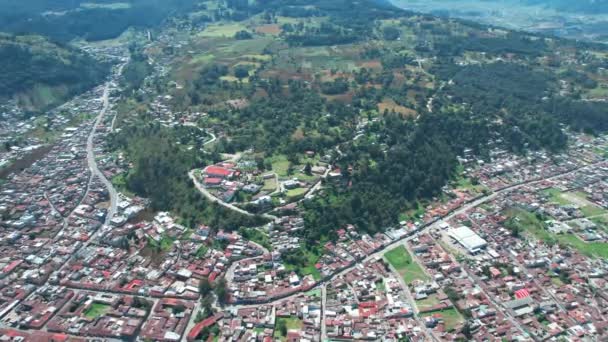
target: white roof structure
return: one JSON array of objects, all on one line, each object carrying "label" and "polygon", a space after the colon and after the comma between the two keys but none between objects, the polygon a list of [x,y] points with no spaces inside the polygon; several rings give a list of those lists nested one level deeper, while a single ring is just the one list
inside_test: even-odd
[{"label": "white roof structure", "polygon": [[466,249],[472,254],[476,253],[487,245],[487,242],[474,232],[470,228],[465,226],[461,226],[461,227],[450,229],[447,234],[453,238]]}]

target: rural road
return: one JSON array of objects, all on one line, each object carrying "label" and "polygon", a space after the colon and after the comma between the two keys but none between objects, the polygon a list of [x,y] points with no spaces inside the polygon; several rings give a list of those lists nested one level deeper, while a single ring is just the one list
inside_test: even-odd
[{"label": "rural road", "polygon": [[[257,216],[243,209],[237,207],[229,203],[227,203],[219,199],[212,194],[206,189],[204,187],[198,180],[194,174],[195,170],[191,170],[188,174],[190,178],[193,182],[196,188],[209,200],[229,209],[244,215],[252,217]],[[261,214],[260,216],[270,220],[274,220],[278,217],[272,215],[266,214]]]}]

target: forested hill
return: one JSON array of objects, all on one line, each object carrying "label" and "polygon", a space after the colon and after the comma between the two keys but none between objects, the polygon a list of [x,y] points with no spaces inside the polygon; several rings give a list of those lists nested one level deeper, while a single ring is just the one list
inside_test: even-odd
[{"label": "forested hill", "polygon": [[84,92],[102,81],[109,71],[109,66],[101,63],[82,52],[73,48],[53,43],[40,36],[14,36],[0,33],[0,97],[15,98],[23,108],[32,111],[37,111],[62,102],[75,95]]},{"label": "forested hill", "polygon": [[151,27],[159,24],[170,15],[185,13],[193,9],[199,1],[195,0],[126,0],[122,1],[106,0],[95,0],[91,1],[77,0],[56,0],[52,1],[42,0],[12,1],[0,1],[0,31],[17,34],[30,33],[39,34],[57,40],[66,42],[77,38],[81,38],[91,41],[110,39],[117,37],[130,27],[140,28]]}]

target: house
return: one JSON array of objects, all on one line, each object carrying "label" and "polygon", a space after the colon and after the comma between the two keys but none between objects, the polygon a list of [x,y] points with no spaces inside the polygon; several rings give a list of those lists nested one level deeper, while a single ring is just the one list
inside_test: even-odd
[{"label": "house", "polygon": [[208,176],[206,177],[214,178],[229,179],[233,177],[234,173],[235,172],[231,170],[223,167],[217,166],[209,166],[204,169],[204,173]]}]

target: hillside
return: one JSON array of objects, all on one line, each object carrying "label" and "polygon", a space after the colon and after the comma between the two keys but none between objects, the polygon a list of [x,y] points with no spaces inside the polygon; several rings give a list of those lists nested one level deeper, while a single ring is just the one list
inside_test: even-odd
[{"label": "hillside", "polygon": [[71,0],[49,1],[34,0],[30,1],[0,1],[0,32],[10,32],[16,34],[33,33],[50,37],[54,40],[66,42],[77,38],[81,38],[89,41],[95,41],[115,38],[121,34],[129,27],[141,28],[152,27],[160,23],[169,16],[192,10],[198,1],[194,0],[126,0],[122,1],[102,0],[91,1],[81,0]]},{"label": "hillside", "polygon": [[[371,232],[396,224],[399,215],[443,194],[441,188],[456,177],[458,159],[465,151],[489,159],[493,148],[524,154],[534,150],[561,151],[569,145],[566,128],[595,134],[608,130],[608,111],[604,105],[608,83],[605,47],[484,26],[459,20],[414,14],[391,6],[382,0],[334,1],[273,0],[259,1],[208,1],[207,6],[175,22],[178,27],[196,27],[189,32],[168,29],[146,51],[150,60],[167,60],[172,72],[141,95],[125,103],[121,118],[125,126],[116,144],[138,165],[126,180],[131,190],[148,197],[163,211],[192,205],[185,195],[173,192],[171,184],[180,180],[158,172],[166,186],[159,186],[160,180],[146,175],[147,170],[165,170],[176,161],[162,157],[150,164],[145,150],[136,148],[138,135],[151,139],[157,131],[141,131],[150,119],[145,110],[161,95],[168,95],[171,113],[209,113],[197,121],[201,128],[214,131],[219,138],[195,164],[185,151],[183,163],[190,166],[216,163],[222,154],[252,153],[251,162],[266,171],[307,179],[305,168],[319,161],[308,157],[309,150],[320,156],[341,154],[336,165],[344,176],[311,201],[303,202],[308,238],[314,240],[349,222]],[[201,144],[180,135],[182,146]],[[189,25],[201,18],[209,19],[199,26]],[[166,204],[167,192],[177,200]],[[156,197],[151,189],[164,189]]]},{"label": "hillside", "polygon": [[62,102],[75,95],[86,91],[102,81],[110,68],[106,65],[101,64],[91,57],[73,48],[53,43],[39,36],[14,36],[3,34],[0,37],[0,93],[4,98],[15,98],[23,108],[32,111],[37,111]]}]

